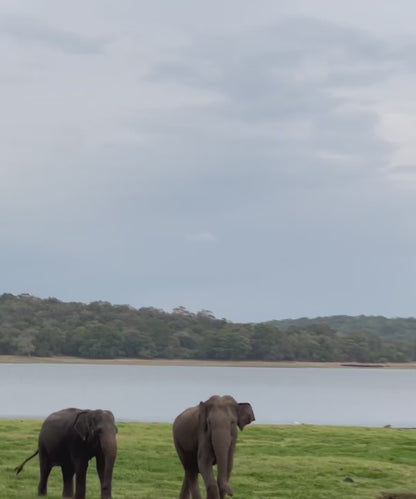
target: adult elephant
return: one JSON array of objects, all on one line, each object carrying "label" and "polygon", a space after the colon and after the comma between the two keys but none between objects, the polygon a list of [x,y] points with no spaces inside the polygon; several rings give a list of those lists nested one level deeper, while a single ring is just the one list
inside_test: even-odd
[{"label": "adult elephant", "polygon": [[[175,420],[173,424],[173,435],[175,447],[184,469],[185,474],[179,499],[201,499],[198,483],[198,472],[202,475],[207,491],[207,499],[223,499],[226,494],[232,495],[232,490],[229,484],[229,480],[232,468],[237,436],[237,426],[241,430],[248,424],[255,420],[253,409],[249,403],[237,403],[235,399],[229,395],[223,396],[214,395],[197,406],[186,409]],[[217,463],[217,480],[214,478],[213,467]]]},{"label": "adult elephant", "polygon": [[26,462],[39,454],[40,478],[38,489],[38,496],[47,496],[47,484],[49,475],[53,466],[60,466],[62,470],[63,482],[63,497],[73,497],[73,478],[76,474],[76,498],[85,498],[86,490],[86,475],[89,461],[92,457],[96,457],[96,467],[101,485],[101,499],[111,499],[112,478],[113,468],[117,451],[116,436],[117,430],[113,414],[106,410],[84,410],[73,408],[68,408],[53,413],[47,417],[41,428],[38,441],[38,450],[15,469],[17,474],[22,470]]}]

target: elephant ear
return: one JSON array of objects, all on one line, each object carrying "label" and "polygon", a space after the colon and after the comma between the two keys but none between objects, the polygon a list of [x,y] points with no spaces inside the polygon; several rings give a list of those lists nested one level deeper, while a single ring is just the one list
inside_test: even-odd
[{"label": "elephant ear", "polygon": [[73,427],[75,431],[76,431],[83,441],[85,441],[89,438],[92,431],[91,419],[89,415],[88,411],[81,411],[77,416],[74,423]]},{"label": "elephant ear", "polygon": [[252,407],[250,403],[245,402],[243,403],[238,403],[238,425],[241,431],[247,425],[256,419],[255,418],[254,413]]},{"label": "elephant ear", "polygon": [[199,405],[199,430],[204,433],[206,433],[208,428],[207,421],[207,408],[205,403],[201,401]]},{"label": "elephant ear", "polygon": [[118,428],[115,423],[115,420],[114,415],[111,411],[107,410],[105,410],[103,411],[106,416],[108,416],[111,421],[112,424],[115,430],[115,433],[118,433]]}]

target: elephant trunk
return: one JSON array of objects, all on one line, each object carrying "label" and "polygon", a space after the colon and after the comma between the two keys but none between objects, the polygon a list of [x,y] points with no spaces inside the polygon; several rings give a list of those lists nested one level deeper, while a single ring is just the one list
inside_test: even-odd
[{"label": "elephant trunk", "polygon": [[217,478],[218,485],[221,499],[225,494],[234,495],[228,481],[232,463],[228,461],[233,458],[230,456],[232,441],[232,437],[229,428],[224,429],[217,429],[212,432],[211,440],[217,464],[217,469],[218,473]]},{"label": "elephant trunk", "polygon": [[97,466],[99,473],[101,485],[101,499],[111,499],[112,495],[112,481],[113,469],[117,452],[116,435],[111,433],[105,435],[100,438],[101,449],[102,453],[100,463],[97,457]]}]

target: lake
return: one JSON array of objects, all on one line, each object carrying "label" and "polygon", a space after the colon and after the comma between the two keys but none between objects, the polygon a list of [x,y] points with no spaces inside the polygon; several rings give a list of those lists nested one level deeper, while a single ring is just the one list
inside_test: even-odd
[{"label": "lake", "polygon": [[196,404],[214,394],[231,394],[240,402],[248,401],[252,404],[258,424],[291,424],[304,423],[324,425],[354,425],[380,427],[389,424],[396,427],[416,427],[416,370],[364,368],[280,368],[167,366],[56,364],[0,364],[0,418],[44,418],[50,413],[65,407],[96,408],[111,409],[119,421],[170,422],[185,408]]}]

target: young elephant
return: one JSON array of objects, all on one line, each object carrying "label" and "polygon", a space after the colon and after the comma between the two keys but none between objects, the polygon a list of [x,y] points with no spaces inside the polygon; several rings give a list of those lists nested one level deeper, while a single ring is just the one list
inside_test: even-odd
[{"label": "young elephant", "polygon": [[[241,430],[255,419],[250,403],[237,403],[233,397],[215,395],[196,406],[187,409],[176,418],[173,424],[173,435],[175,447],[184,469],[185,474],[179,499],[201,499],[198,483],[198,473],[201,473],[204,480],[207,492],[207,499],[223,499],[226,494],[233,495],[229,482],[232,467],[237,436],[237,425]],[[217,480],[214,478],[213,467],[217,463]]]},{"label": "young elephant", "polygon": [[117,430],[113,415],[110,411],[102,410],[84,410],[73,408],[69,408],[50,414],[44,422],[41,428],[38,441],[38,448],[35,453],[24,461],[16,470],[17,475],[22,470],[26,462],[39,454],[40,478],[38,489],[38,496],[45,496],[47,492],[47,483],[50,472],[53,466],[60,466],[62,470],[63,482],[63,497],[73,497],[73,476],[76,475],[76,498],[85,498],[86,490],[86,475],[89,461],[92,457],[96,457],[96,467],[101,485],[101,499],[111,499],[112,474],[117,451],[116,436]]}]

